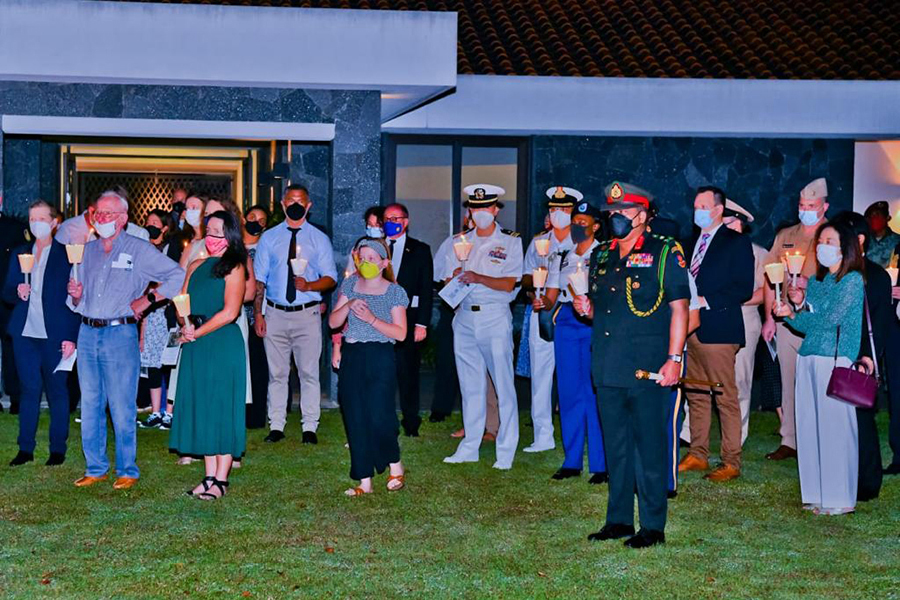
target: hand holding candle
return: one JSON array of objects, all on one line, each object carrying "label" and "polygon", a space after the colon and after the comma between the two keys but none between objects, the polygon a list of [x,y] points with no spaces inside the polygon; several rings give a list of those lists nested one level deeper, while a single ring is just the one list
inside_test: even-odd
[{"label": "hand holding candle", "polygon": [[78,281],[78,269],[77,265],[83,262],[84,244],[66,244],[66,249],[68,260],[73,266],[73,277],[76,282]]},{"label": "hand holding candle", "polygon": [[771,283],[775,284],[776,292],[776,306],[781,305],[781,285],[784,281],[785,266],[781,261],[765,265],[766,273]]},{"label": "hand holding candle", "polygon": [[190,294],[181,294],[175,296],[172,300],[175,306],[178,315],[187,321],[187,320],[191,313]]},{"label": "hand holding candle", "polygon": [[19,254],[18,258],[21,270],[25,276],[25,283],[30,285],[30,275],[32,272],[34,264],[34,255],[30,254]]},{"label": "hand holding candle", "polygon": [[533,270],[532,276],[533,278],[533,284],[535,288],[538,292],[540,294],[546,284],[548,276],[548,272],[547,268],[543,267],[538,267]]}]

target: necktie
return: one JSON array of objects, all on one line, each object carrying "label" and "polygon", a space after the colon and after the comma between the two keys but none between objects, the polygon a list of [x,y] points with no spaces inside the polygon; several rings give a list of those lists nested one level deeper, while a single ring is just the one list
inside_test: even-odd
[{"label": "necktie", "polygon": [[392,260],[393,259],[394,253],[394,248],[396,240],[390,238],[389,243],[390,256]]},{"label": "necktie", "polygon": [[704,233],[701,237],[700,244],[695,254],[690,267],[690,272],[692,277],[696,278],[707,246],[710,235],[709,233]]},{"label": "necktie", "polygon": [[293,303],[296,299],[296,294],[297,292],[291,266],[291,260],[296,258],[296,245],[299,228],[288,228],[291,233],[291,237],[287,260],[287,266],[288,272],[286,291],[286,299],[289,304]]}]

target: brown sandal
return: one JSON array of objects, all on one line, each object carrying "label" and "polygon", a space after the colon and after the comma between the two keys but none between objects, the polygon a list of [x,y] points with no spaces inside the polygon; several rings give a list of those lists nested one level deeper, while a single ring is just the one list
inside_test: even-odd
[{"label": "brown sandal", "polygon": [[[389,475],[387,482],[387,490],[392,492],[402,490],[405,486],[405,473],[400,475]],[[396,487],[390,487],[390,483],[395,480],[399,481],[400,485]]]},{"label": "brown sandal", "polygon": [[361,486],[357,486],[347,490],[343,493],[349,497],[357,497],[370,493],[372,492],[366,492]]}]

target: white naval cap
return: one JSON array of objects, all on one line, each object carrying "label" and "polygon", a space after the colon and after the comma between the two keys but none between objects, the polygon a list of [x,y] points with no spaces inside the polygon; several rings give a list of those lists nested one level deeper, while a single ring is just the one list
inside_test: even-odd
[{"label": "white naval cap", "polygon": [[549,199],[548,206],[553,207],[558,207],[573,206],[583,199],[583,194],[578,190],[573,188],[562,186],[552,186],[546,190],[545,194]]},{"label": "white naval cap", "polygon": [[725,211],[728,212],[734,213],[734,216],[743,216],[747,223],[752,223],[754,219],[753,215],[747,210],[740,205],[729,198],[727,198],[725,204]]},{"label": "white naval cap", "polygon": [[465,204],[470,207],[484,207],[489,206],[498,202],[498,197],[504,195],[506,192],[504,188],[495,185],[478,183],[466,186],[463,190],[468,199]]}]

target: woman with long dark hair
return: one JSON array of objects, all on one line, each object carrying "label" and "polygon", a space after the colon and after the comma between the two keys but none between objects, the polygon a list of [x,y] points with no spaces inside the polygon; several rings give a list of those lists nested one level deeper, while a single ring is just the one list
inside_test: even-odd
[{"label": "woman with long dark hair", "polygon": [[204,457],[205,477],[189,494],[204,500],[214,500],[225,495],[233,459],[242,455],[246,447],[245,410],[247,370],[244,354],[244,343],[235,321],[240,314],[247,280],[246,262],[247,253],[243,243],[240,223],[228,211],[219,211],[207,217],[205,242],[206,258],[197,259],[189,265],[182,293],[189,294],[191,314],[182,327],[182,350],[173,423],[169,444],[171,449],[183,455]]},{"label": "woman with long dark hair", "polygon": [[389,492],[404,488],[404,473],[398,441],[399,427],[395,405],[397,387],[394,343],[406,339],[406,308],[409,302],[406,292],[394,281],[389,250],[383,239],[365,237],[356,242],[353,253],[357,266],[357,272],[347,277],[341,285],[335,308],[329,318],[329,326],[337,330],[347,323],[343,336],[341,364],[339,370],[339,395],[351,456],[350,478],[360,481],[359,485],[345,491],[351,497],[373,492],[373,475],[390,469],[387,485]]},{"label": "woman with long dark hair", "polygon": [[817,232],[817,272],[805,291],[798,286],[788,287],[789,303],[775,305],[774,315],[785,318],[790,327],[806,335],[799,350],[796,369],[795,400],[798,463],[803,507],[818,514],[834,515],[854,512],[857,498],[858,472],[858,432],[855,406],[827,395],[830,377],[835,366],[848,367],[859,356],[864,300],[863,260],[856,233],[844,223],[833,222],[822,225]]}]

